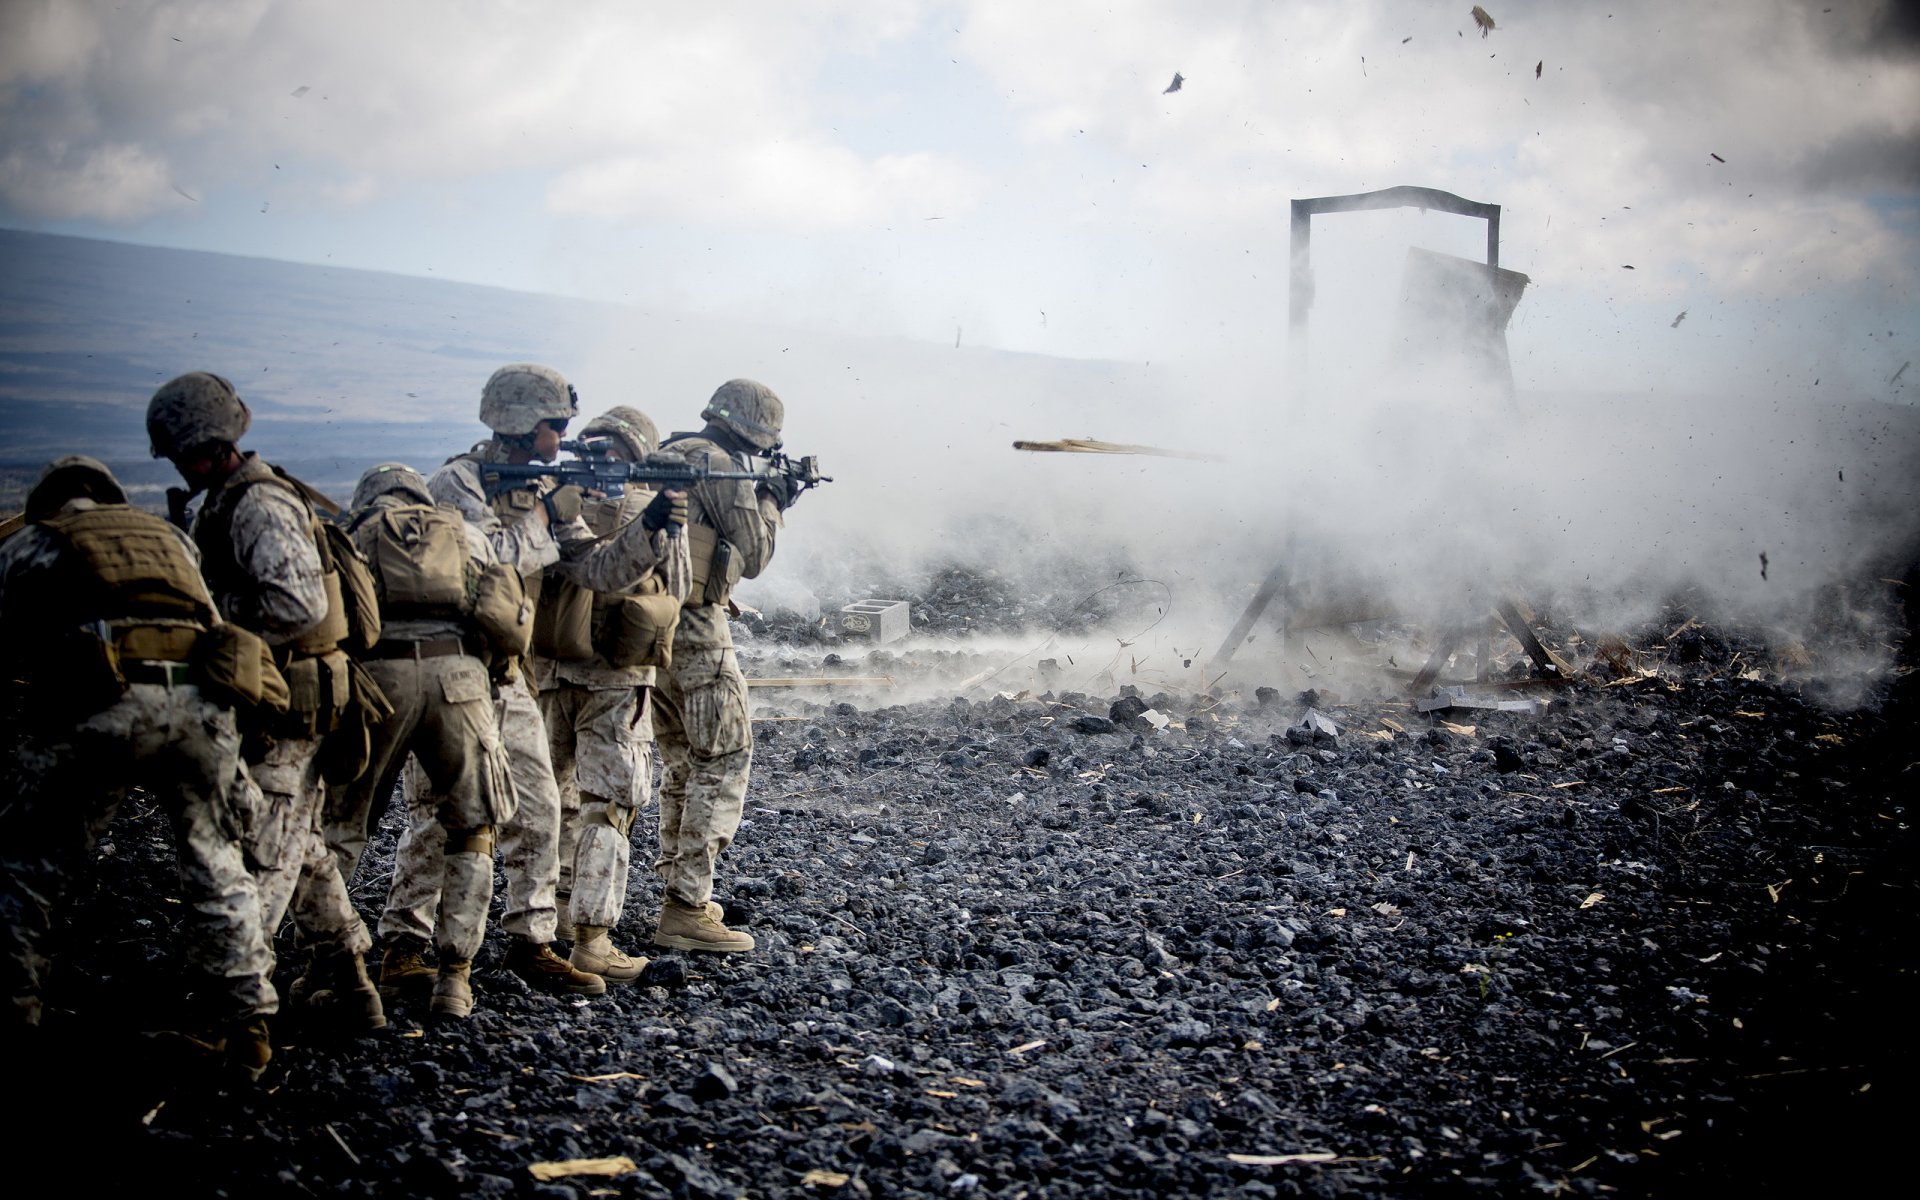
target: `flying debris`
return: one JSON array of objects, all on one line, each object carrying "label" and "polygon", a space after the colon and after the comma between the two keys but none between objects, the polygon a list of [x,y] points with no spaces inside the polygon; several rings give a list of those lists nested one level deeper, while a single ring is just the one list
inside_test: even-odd
[{"label": "flying debris", "polygon": [[310,90],[310,86],[306,85],[302,85],[294,90],[290,95],[294,98],[300,98],[307,94]]},{"label": "flying debris", "polygon": [[192,202],[199,203],[198,199],[184,190],[178,184],[172,185],[174,191]]},{"label": "flying debris", "polygon": [[1629,264],[1623,264],[1622,269],[1630,270],[1634,270],[1636,269],[1633,265]]},{"label": "flying debris", "polygon": [[1767,573],[1768,571],[1769,561],[1767,553],[1763,551],[1759,553],[1760,567],[1760,576],[1764,582],[1768,577]]},{"label": "flying debris", "polygon": [[1896,383],[1910,365],[1910,360],[1903,363],[1901,367],[1893,374],[1889,381],[1889,385]]},{"label": "flying debris", "polygon": [[1472,18],[1481,31],[1483,39],[1496,27],[1494,18],[1481,6],[1475,4],[1471,11]]},{"label": "flying debris", "polygon": [[1013,449],[1034,452],[1052,452],[1154,456],[1218,462],[1226,460],[1217,456],[1141,445],[1115,443],[1083,438],[1069,438],[1056,441],[1017,440],[1012,443]]},{"label": "flying debris", "polygon": [[1176,71],[1169,85],[1164,89],[1162,94],[1168,94],[1181,90],[1184,80],[1183,75]]},{"label": "flying debris", "polygon": [[1715,161],[1724,164],[1726,160],[1716,153],[1710,152],[1710,157]]},{"label": "flying debris", "polygon": [[1402,45],[1406,44],[1413,40],[1411,35],[1410,35],[1402,39]]},{"label": "flying debris", "polygon": [[1544,64],[1544,60],[1541,60],[1536,63],[1535,75],[1537,80],[1541,78]]},{"label": "flying debris", "polygon": [[1687,315],[1687,310],[1682,310],[1674,319],[1669,328],[1678,328],[1680,324],[1684,321]]}]

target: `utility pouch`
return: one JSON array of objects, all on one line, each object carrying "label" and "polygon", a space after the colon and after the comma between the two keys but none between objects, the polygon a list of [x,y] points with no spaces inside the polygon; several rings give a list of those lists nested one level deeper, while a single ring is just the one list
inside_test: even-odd
[{"label": "utility pouch", "polygon": [[286,736],[302,738],[324,737],[335,730],[352,701],[352,680],[349,668],[350,661],[344,652],[336,650],[322,655],[294,659],[282,668],[289,688],[289,702],[284,731]]},{"label": "utility pouch", "polygon": [[565,661],[591,660],[595,655],[593,640],[593,593],[569,581],[550,575],[544,579],[535,617],[532,638],[532,651],[545,657]]},{"label": "utility pouch", "polygon": [[485,567],[478,577],[472,615],[474,627],[491,663],[497,663],[523,656],[530,648],[534,627],[534,611],[526,596],[522,579],[517,570],[506,564],[494,563]]},{"label": "utility pouch", "polygon": [[[338,584],[339,598],[342,604],[345,627],[338,641],[349,653],[364,653],[380,640],[382,627],[377,586],[368,564],[346,531],[334,522],[322,520],[320,524]],[[329,603],[336,598],[329,587]]]},{"label": "utility pouch", "polygon": [[330,785],[346,785],[362,777],[372,760],[373,728],[385,724],[395,710],[375,679],[360,663],[341,655],[343,668],[341,675],[346,684],[348,699],[335,727],[322,741],[318,761],[321,777]]},{"label": "utility pouch", "polygon": [[657,593],[649,595],[621,596],[604,605],[596,619],[596,647],[608,663],[615,667],[670,667],[673,636],[680,618],[681,602],[671,594]]},{"label": "utility pouch", "polygon": [[125,659],[171,662],[191,662],[202,632],[199,628],[185,625],[131,625],[114,630],[114,641],[118,656]]},{"label": "utility pouch", "polygon": [[227,623],[215,626],[199,636],[190,660],[192,677],[205,698],[218,705],[235,709],[243,725],[286,714],[291,698],[288,681],[275,664],[270,648],[255,634],[235,624]]}]

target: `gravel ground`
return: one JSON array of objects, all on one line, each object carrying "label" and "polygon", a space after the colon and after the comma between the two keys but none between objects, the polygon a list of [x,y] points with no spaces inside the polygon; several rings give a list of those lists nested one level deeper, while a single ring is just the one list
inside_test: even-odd
[{"label": "gravel ground", "polygon": [[[162,822],[137,800],[103,847],[96,888],[69,907],[42,1117],[104,1155],[62,1164],[68,1181],[162,1178],[217,1194],[527,1196],[1632,1195],[1843,1187],[1880,1178],[1915,1097],[1911,675],[1851,709],[1743,659],[1740,633],[1672,622],[1636,673],[1539,690],[1542,712],[1420,711],[1403,699],[1350,700],[1271,689],[1213,695],[1029,693],[884,705],[761,695],[749,817],[722,867],[719,897],[761,949],[728,959],[663,952],[639,983],[588,1003],[533,995],[501,969],[497,928],[477,969],[475,1017],[444,1027],[401,1005],[387,1034],[343,1042],[282,1018],[275,1064],[259,1088],[224,1088],[153,1030],[171,1021],[171,863]],[[760,672],[946,673],[973,665],[960,648],[823,655],[812,620],[774,616],[751,624]],[[641,870],[617,940],[645,944],[659,891]],[[392,859],[391,818],[355,884],[371,917]],[[633,1170],[541,1182],[535,1164],[614,1156]],[[283,984],[304,961],[288,930],[281,937]]]}]

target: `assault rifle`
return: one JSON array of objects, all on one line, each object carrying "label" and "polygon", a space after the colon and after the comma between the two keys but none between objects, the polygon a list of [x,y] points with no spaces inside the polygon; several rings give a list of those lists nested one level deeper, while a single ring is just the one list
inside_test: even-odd
[{"label": "assault rifle", "polygon": [[638,462],[618,461],[611,457],[609,441],[602,439],[561,442],[561,450],[575,454],[575,458],[551,463],[507,464],[480,464],[480,470],[489,497],[520,487],[535,479],[550,478],[562,486],[571,484],[609,496],[623,495],[626,484],[636,484],[656,491],[667,488],[682,489],[705,482],[744,481],[771,485],[769,489],[779,496],[785,483],[786,508],[805,490],[833,479],[820,473],[816,456],[795,459],[778,452],[770,456],[764,471],[713,470],[702,464],[694,464],[669,452],[657,452]]}]

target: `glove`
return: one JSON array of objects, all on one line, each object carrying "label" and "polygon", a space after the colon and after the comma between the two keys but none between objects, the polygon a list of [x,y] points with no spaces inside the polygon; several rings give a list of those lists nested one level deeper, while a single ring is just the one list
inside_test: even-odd
[{"label": "glove", "polygon": [[768,498],[772,499],[778,509],[784,511],[792,506],[798,494],[798,486],[793,478],[784,474],[772,473],[760,484],[760,488]]},{"label": "glove", "polygon": [[550,492],[543,496],[543,502],[552,523],[563,524],[578,518],[582,510],[582,489],[575,485],[566,485]]},{"label": "glove", "polygon": [[671,498],[666,490],[656,494],[641,514],[642,527],[649,532],[657,532],[668,526],[683,527],[687,524],[689,513],[688,501],[684,493],[680,493],[677,498]]},{"label": "glove", "polygon": [[188,490],[176,487],[170,487],[165,490],[169,520],[181,529],[186,529],[189,525],[188,506],[194,494]]}]

